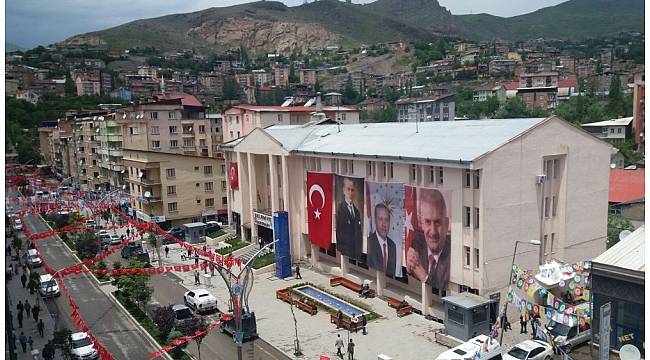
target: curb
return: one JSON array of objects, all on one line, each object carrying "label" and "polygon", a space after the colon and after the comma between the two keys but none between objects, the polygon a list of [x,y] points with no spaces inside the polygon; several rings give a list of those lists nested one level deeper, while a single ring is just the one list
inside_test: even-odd
[{"label": "curb", "polygon": [[[148,341],[157,349],[161,348],[161,346],[144,328],[128,311],[114,296],[113,294],[109,293],[107,294],[109,299],[119,307],[127,315],[129,320],[138,328],[143,332]],[[78,257],[59,236],[57,233],[56,237],[64,246],[67,251],[73,255],[76,260],[80,263],[82,262]],[[101,290],[101,285],[107,282],[100,282],[95,276],[91,275],[89,277],[93,279],[100,289]],[[47,221],[38,213],[38,216],[46,225],[50,230],[53,230]],[[167,352],[163,352],[162,356],[168,360],[174,360]],[[87,271],[88,269],[84,264],[83,266]],[[105,295],[107,292],[102,291]]]}]

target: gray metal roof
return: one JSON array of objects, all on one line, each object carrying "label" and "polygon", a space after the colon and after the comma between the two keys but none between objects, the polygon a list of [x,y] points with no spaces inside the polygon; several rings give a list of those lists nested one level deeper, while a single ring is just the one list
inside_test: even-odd
[{"label": "gray metal roof", "polygon": [[287,125],[273,126],[263,130],[277,140],[288,152],[328,154],[373,157],[389,157],[411,159],[467,162],[493,150],[545,120],[544,118],[522,118],[520,119],[496,119],[438,122],[422,122],[417,125],[420,131],[416,132],[416,123],[376,123],[340,125],[340,133],[337,125],[317,125],[313,126]]},{"label": "gray metal roof", "polygon": [[201,227],[203,226],[204,228],[206,225],[205,223],[201,222],[197,222],[193,223],[187,223],[182,225],[186,227],[188,228]]},{"label": "gray metal roof", "polygon": [[594,263],[602,264],[630,270],[644,272],[645,268],[644,248],[645,242],[645,225],[642,225],[629,235],[606,251],[591,261]]},{"label": "gray metal roof", "polygon": [[447,302],[461,307],[467,309],[469,309],[487,304],[488,304],[494,301],[468,292],[465,292],[450,296],[443,297],[443,302]]}]

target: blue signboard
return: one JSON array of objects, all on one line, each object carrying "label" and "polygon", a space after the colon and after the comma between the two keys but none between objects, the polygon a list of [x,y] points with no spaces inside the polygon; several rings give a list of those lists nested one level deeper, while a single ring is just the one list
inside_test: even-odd
[{"label": "blue signboard", "polygon": [[277,212],[273,214],[274,234],[275,246],[274,244],[276,267],[276,276],[283,279],[292,275],[291,250],[289,232],[288,213],[283,211],[284,212]]}]

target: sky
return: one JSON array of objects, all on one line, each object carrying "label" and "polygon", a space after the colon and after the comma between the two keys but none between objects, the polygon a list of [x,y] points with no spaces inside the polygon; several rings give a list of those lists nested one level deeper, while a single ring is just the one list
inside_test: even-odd
[{"label": "sky", "polygon": [[[71,36],[112,27],[134,20],[155,17],[169,14],[196,11],[212,7],[228,6],[248,2],[247,0],[71,0],[5,0],[5,41],[29,48],[41,45],[46,45],[61,41]],[[555,5],[567,0],[439,0],[440,4],[450,10],[454,14],[485,13],[507,17],[531,12],[543,7]],[[284,3],[290,6],[302,4],[304,0],[285,0]],[[368,3],[372,0],[353,0],[354,3]]]}]

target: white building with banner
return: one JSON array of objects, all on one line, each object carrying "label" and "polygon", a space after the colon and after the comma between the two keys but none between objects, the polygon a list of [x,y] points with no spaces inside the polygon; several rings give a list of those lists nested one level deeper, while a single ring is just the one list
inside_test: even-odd
[{"label": "white building with banner", "polygon": [[467,291],[487,297],[503,298],[509,279],[509,272],[515,241],[538,239],[541,247],[518,247],[517,263],[524,269],[534,269],[541,262],[553,259],[568,263],[591,259],[604,251],[607,232],[607,211],[609,160],[613,150],[612,146],[557,117],[545,118],[473,120],[453,122],[283,125],[255,129],[244,137],[224,144],[229,179],[227,188],[228,218],[246,240],[271,239],[267,217],[278,211],[288,211],[292,260],[307,260],[322,271],[360,283],[369,281],[378,294],[400,298],[408,295],[412,304],[427,314],[447,295]]}]

